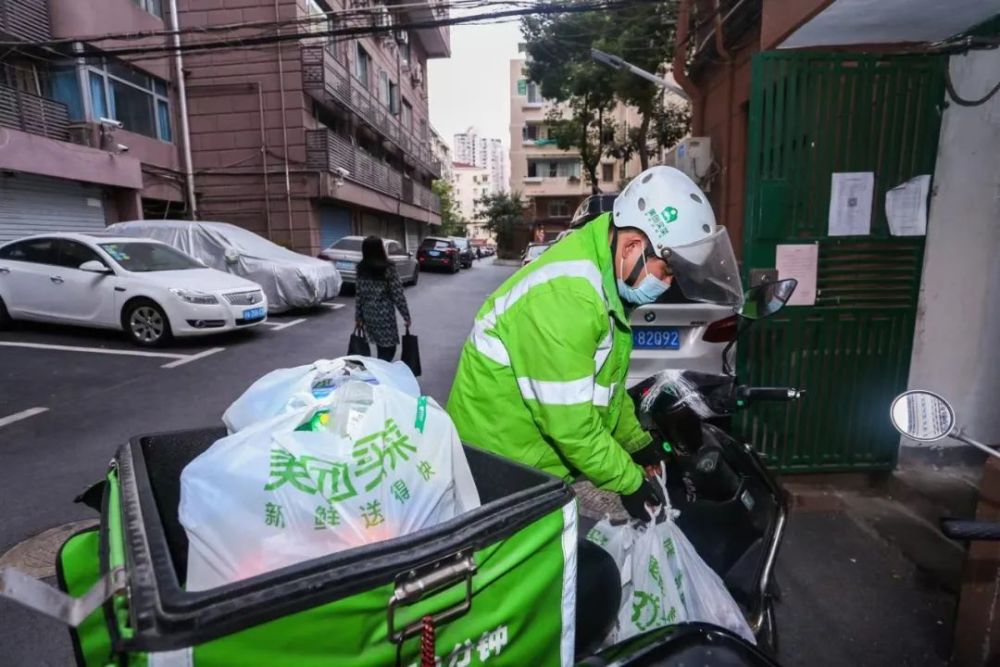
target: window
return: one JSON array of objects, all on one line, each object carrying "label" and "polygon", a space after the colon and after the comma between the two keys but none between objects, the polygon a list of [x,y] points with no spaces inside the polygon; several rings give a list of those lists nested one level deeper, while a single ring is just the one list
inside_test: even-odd
[{"label": "window", "polygon": [[100,247],[124,269],[131,272],[145,272],[166,271],[204,268],[204,265],[173,247],[160,243],[138,242],[132,242],[100,244]]},{"label": "window", "polygon": [[162,0],[132,0],[133,4],[156,16],[161,18],[163,17],[162,8]]},{"label": "window", "polygon": [[533,82],[528,82],[526,87],[527,97],[527,102],[530,104],[541,104],[543,101],[538,85]]},{"label": "window", "polygon": [[379,82],[378,97],[380,102],[385,106],[389,106],[390,93],[389,90],[390,85],[388,73],[383,70],[379,72]]},{"label": "window", "polygon": [[539,139],[539,125],[525,125],[522,129],[522,139],[525,141],[534,141]]},{"label": "window", "polygon": [[401,121],[403,126],[407,129],[412,129],[412,106],[404,99],[402,103],[402,110]]},{"label": "window", "polygon": [[397,84],[390,81],[389,83],[388,92],[389,108],[391,113],[398,116],[400,112],[400,105],[399,88]]},{"label": "window", "polygon": [[397,43],[399,47],[400,58],[403,66],[408,68],[411,64],[411,52],[410,37],[408,31],[401,31],[397,36]]},{"label": "window", "polygon": [[156,138],[168,142],[172,141],[169,100],[167,86],[162,80],[152,77],[119,62],[107,60],[88,67],[88,82],[92,113],[95,120],[103,117],[121,121],[125,130]]},{"label": "window", "polygon": [[85,119],[84,108],[76,66],[60,66],[52,69],[48,82],[48,91],[49,97],[66,105],[71,119],[79,121]]},{"label": "window", "polygon": [[569,217],[570,213],[570,207],[567,201],[562,199],[557,199],[548,201],[548,213],[549,217]]},{"label": "window", "polygon": [[330,248],[333,249],[357,252],[362,252],[362,239],[356,238],[342,238],[334,243]]},{"label": "window", "polygon": [[407,253],[398,242],[392,241],[387,242],[387,251],[388,255],[393,256],[403,256],[407,255]]},{"label": "window", "polygon": [[572,160],[531,160],[528,164],[528,177],[563,178],[571,177],[576,178],[580,178],[581,168],[581,162]]},{"label": "window", "polygon": [[55,264],[57,257],[57,240],[49,238],[34,239],[12,244],[0,249],[0,259],[43,264]]},{"label": "window", "polygon": [[84,244],[73,241],[63,240],[61,246],[58,256],[57,264],[62,267],[77,269],[83,264],[90,261],[97,261],[106,266],[106,264],[94,250]]},{"label": "window", "polygon": [[356,56],[354,64],[354,75],[367,90],[369,87],[369,73],[371,66],[371,58],[360,42],[356,42]]},{"label": "window", "polygon": [[603,163],[601,166],[602,172],[601,180],[605,182],[610,182],[614,180],[614,164]]}]

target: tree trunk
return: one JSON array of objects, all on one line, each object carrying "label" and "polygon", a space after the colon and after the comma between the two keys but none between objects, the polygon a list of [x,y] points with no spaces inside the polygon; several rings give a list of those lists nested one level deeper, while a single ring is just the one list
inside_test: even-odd
[{"label": "tree trunk", "polygon": [[652,110],[642,114],[642,121],[639,128],[638,135],[638,146],[641,168],[644,171],[649,168],[648,135],[650,125]]}]

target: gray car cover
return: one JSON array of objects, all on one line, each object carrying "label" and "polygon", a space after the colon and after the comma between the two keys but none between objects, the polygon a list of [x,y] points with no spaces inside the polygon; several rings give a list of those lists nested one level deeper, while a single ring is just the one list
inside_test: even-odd
[{"label": "gray car cover", "polygon": [[210,267],[246,278],[260,285],[267,297],[269,313],[278,313],[292,309],[312,307],[339,294],[342,282],[341,276],[332,263],[303,255],[284,248],[250,231],[228,223],[195,221],[151,220],[140,220],[116,223],[108,227],[108,232],[119,235],[150,238],[164,242],[192,256]]}]

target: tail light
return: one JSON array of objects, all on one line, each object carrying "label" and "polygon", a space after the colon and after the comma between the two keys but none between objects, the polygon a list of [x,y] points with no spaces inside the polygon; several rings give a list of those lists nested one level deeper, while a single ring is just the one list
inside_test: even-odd
[{"label": "tail light", "polygon": [[703,336],[703,341],[711,343],[727,343],[735,339],[738,328],[738,317],[734,315],[724,319],[714,322],[707,328]]}]

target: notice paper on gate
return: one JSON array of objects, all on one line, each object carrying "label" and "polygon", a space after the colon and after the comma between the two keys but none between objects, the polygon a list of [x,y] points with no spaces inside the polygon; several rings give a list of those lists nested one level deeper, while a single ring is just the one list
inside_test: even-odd
[{"label": "notice paper on gate", "polygon": [[794,278],[799,282],[787,303],[788,306],[811,306],[815,304],[817,293],[818,244],[780,244],[776,246],[776,267],[779,279]]}]

